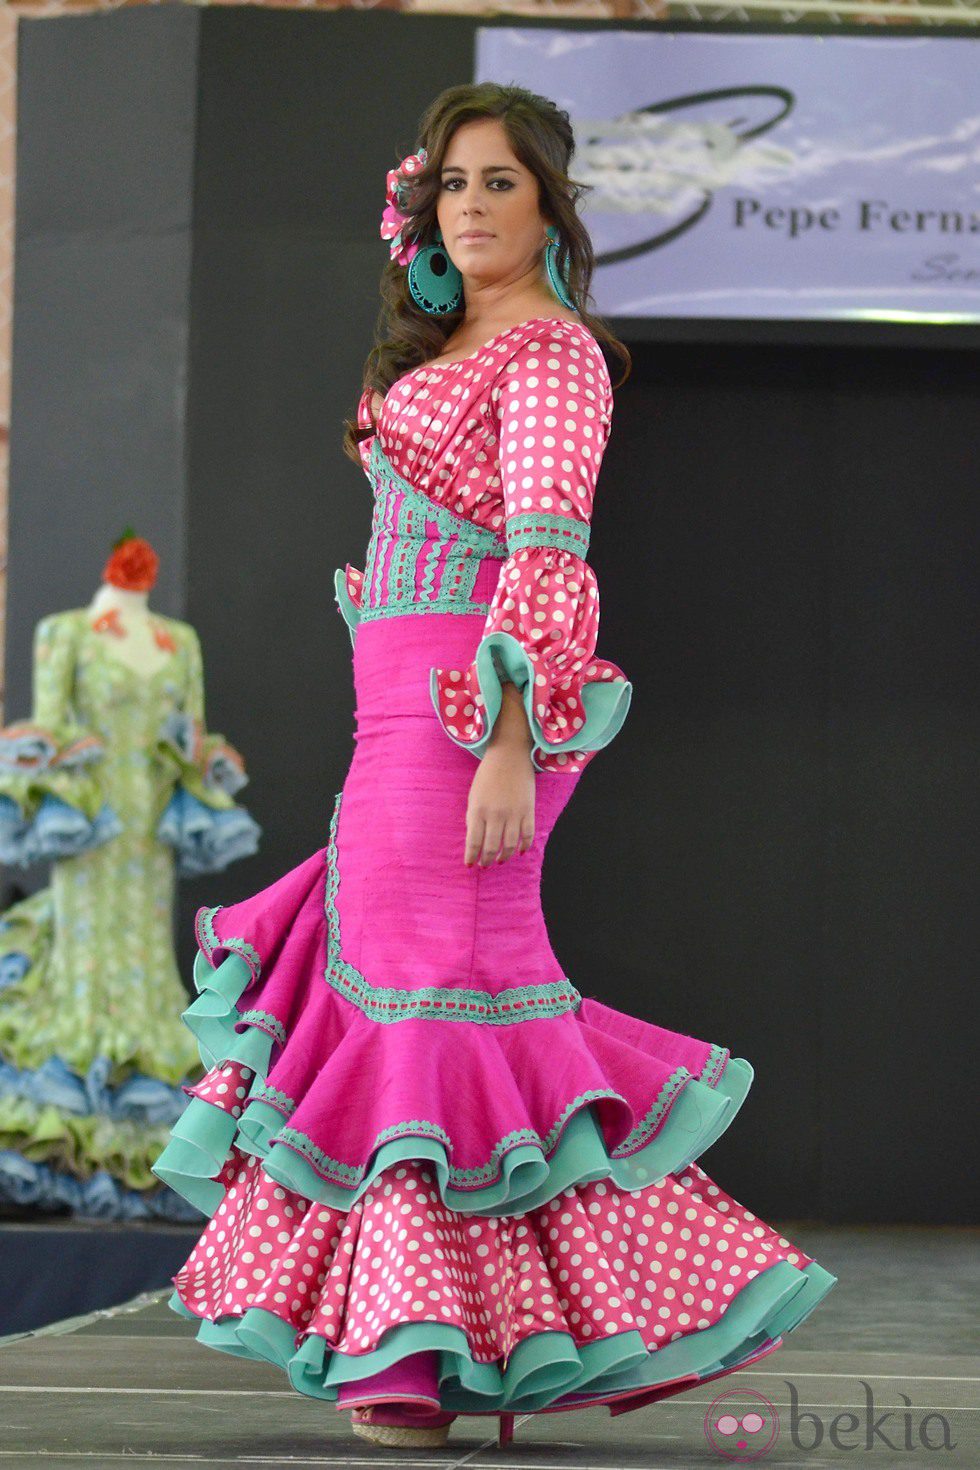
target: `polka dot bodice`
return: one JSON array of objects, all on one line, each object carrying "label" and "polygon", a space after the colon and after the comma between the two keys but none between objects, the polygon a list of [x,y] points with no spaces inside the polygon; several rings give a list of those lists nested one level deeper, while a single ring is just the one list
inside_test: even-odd
[{"label": "polka dot bodice", "polygon": [[[541,316],[500,332],[469,357],[441,365],[424,364],[397,379],[380,406],[375,431],[391,466],[425,496],[506,540],[507,548],[479,647],[468,668],[432,670],[432,703],[449,738],[482,756],[493,728],[486,715],[487,678],[510,678],[523,689],[534,741],[532,760],[538,770],[578,773],[622,725],[632,688],[619,666],[594,656],[600,615],[596,577],[587,560],[594,493],[612,418],[612,389],[602,349],[583,323]],[[347,593],[357,607],[363,594],[363,572],[346,567]],[[371,426],[369,390],[358,405],[358,424]],[[367,472],[374,438],[371,434],[358,446]],[[596,682],[618,686],[585,697],[583,692]]]}]

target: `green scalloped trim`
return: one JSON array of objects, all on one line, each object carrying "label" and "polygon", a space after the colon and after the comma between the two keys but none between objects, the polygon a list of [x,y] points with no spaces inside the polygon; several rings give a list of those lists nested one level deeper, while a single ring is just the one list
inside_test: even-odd
[{"label": "green scalloped trim", "polygon": [[686,1067],[678,1067],[665,1082],[652,1107],[613,1152],[615,1157],[625,1156],[638,1150],[659,1126],[681,1088],[692,1075]]},{"label": "green scalloped trim", "polygon": [[543,1017],[553,1017],[577,1010],[581,1003],[581,995],[569,979],[507,988],[494,994],[485,990],[460,987],[427,986],[415,988],[400,988],[372,985],[359,970],[341,957],[342,939],[336,900],[340,881],[337,861],[336,836],[343,792],[336,794],[329,827],[326,855],[325,911],[327,938],[327,963],[323,974],[330,986],[371,1020],[384,1025],[410,1019],[424,1019],[468,1022],[473,1024],[512,1025]]},{"label": "green scalloped trim", "polygon": [[[376,435],[369,460],[369,474],[374,490],[372,529],[367,551],[359,622],[417,612],[459,612],[487,614],[489,604],[475,602],[472,595],[482,558],[506,559],[507,545],[495,531],[478,526],[423,494],[395,470],[386,457]],[[434,555],[442,545],[447,549],[434,596],[423,599],[419,591],[433,589]],[[428,556],[422,590],[417,587],[418,561],[424,551]],[[426,528],[433,521],[440,533],[434,549]]]},{"label": "green scalloped trim", "polygon": [[713,1087],[723,1071],[730,1053],[728,1048],[712,1043],[709,1055],[704,1064],[698,1078]]},{"label": "green scalloped trim", "polygon": [[502,560],[508,556],[506,544],[497,532],[477,525],[466,517],[455,512],[433,500],[417,489],[394,468],[384,453],[379,437],[375,436],[369,461],[369,473],[375,491],[384,501],[393,488],[415,506],[416,511],[435,522],[446,538],[454,537],[473,549]]},{"label": "green scalloped trim", "polygon": [[569,550],[584,559],[590,545],[591,529],[589,524],[573,517],[540,512],[526,512],[507,517],[505,524],[507,544],[511,552],[529,546],[551,546]]},{"label": "green scalloped trim", "polygon": [[[525,1144],[538,1148],[546,1158],[552,1153],[570,1118],[586,1104],[603,1099],[626,1101],[613,1089],[596,1089],[579,1094],[567,1104],[559,1118],[543,1139],[534,1129],[514,1129],[495,1144],[486,1164],[473,1168],[447,1167],[447,1176],[454,1189],[475,1189],[497,1181],[501,1176],[501,1161],[512,1149]],[[274,1141],[288,1144],[314,1166],[320,1176],[353,1188],[362,1182],[368,1166],[351,1166],[327,1154],[305,1134],[292,1128],[282,1128]],[[680,1088],[692,1075],[681,1066],[663,1086],[657,1102],[644,1119],[611,1154],[613,1158],[625,1157],[639,1149],[657,1128]],[[451,1134],[431,1120],[411,1120],[388,1126],[379,1132],[370,1150],[371,1157],[384,1144],[406,1137],[436,1139],[445,1145],[447,1154],[451,1154],[453,1146]],[[290,1115],[297,1105],[281,1093],[277,1095],[287,1103]]]},{"label": "green scalloped trim", "polygon": [[[727,1128],[748,1092],[754,1073],[744,1058],[730,1058],[715,1089],[689,1075],[651,1141],[627,1155],[625,1140],[610,1153],[591,1103],[605,1098],[626,1102],[615,1090],[594,1090],[571,1100],[544,1139],[518,1131],[499,1142],[487,1166],[463,1171],[450,1165],[451,1141],[440,1125],[420,1119],[394,1125],[380,1132],[361,1168],[333,1159],[297,1129],[284,1128],[275,1102],[294,1112],[291,1099],[266,1084],[272,1037],[259,1028],[237,1033],[235,1002],[247,986],[248,968],[241,956],[231,953],[215,971],[202,951],[195,960],[194,981],[200,995],[182,1017],[198,1040],[202,1060],[207,1068],[235,1059],[254,1069],[248,1099],[238,1120],[213,1103],[195,1096],[172,1130],[171,1140],[153,1166],[153,1173],[204,1212],[214,1213],[224,1194],[216,1180],[234,1144],[247,1153],[261,1155],[267,1175],[310,1200],[348,1210],[383,1170],[402,1162],[423,1159],[432,1161],[444,1202],[461,1213],[520,1214],[547,1202],[568,1186],[585,1180],[610,1178],[620,1187],[635,1190],[690,1164]],[[495,1168],[493,1182],[483,1182]]]},{"label": "green scalloped trim", "polygon": [[425,555],[423,573],[420,589],[424,600],[431,600],[435,595],[434,573],[442,550],[446,543],[443,538],[435,538],[430,541]]},{"label": "green scalloped trim", "polygon": [[441,595],[427,603],[416,602],[397,604],[387,603],[379,606],[360,609],[358,622],[369,622],[398,616],[449,613],[460,613],[487,616],[491,603],[484,601],[467,601],[461,604],[457,595]]},{"label": "green scalloped trim", "polygon": [[[627,1100],[611,1088],[593,1088],[578,1094],[568,1103],[544,1138],[529,1127],[518,1127],[498,1141],[485,1164],[476,1169],[459,1169],[451,1163],[446,1172],[455,1189],[476,1189],[501,1178],[501,1158],[520,1144],[530,1144],[548,1157],[560,1138],[569,1119],[586,1104],[606,1098],[622,1103]],[[664,1084],[652,1108],[611,1153],[610,1158],[626,1158],[638,1151],[661,1124],[677,1094],[691,1075],[685,1067],[677,1067]],[[285,1126],[276,1136],[276,1142],[284,1142],[308,1160],[323,1179],[333,1179],[350,1187],[360,1182],[365,1172],[323,1152],[307,1134]],[[451,1153],[454,1142],[447,1130],[427,1119],[413,1119],[383,1128],[372,1144],[372,1155],[383,1144],[402,1138],[437,1138]],[[289,1105],[289,1114],[296,1110],[292,1099],[279,1094]]]},{"label": "green scalloped trim", "polygon": [[533,738],[532,764],[537,771],[546,770],[539,763],[538,756],[569,752],[574,755],[601,749],[608,745],[622,727],[631,704],[633,685],[626,679],[595,679],[582,685],[579,694],[585,713],[585,724],[565,740],[552,742],[546,739],[535,709],[535,672],[527,651],[512,634],[495,629],[481,638],[472,660],[483,705],[484,731],[478,739],[468,742],[451,732],[445,724],[439,705],[436,668],[430,669],[430,699],[443,730],[456,745],[482,759],[489,744],[503,702],[502,685],[507,678],[522,692],[525,712]]},{"label": "green scalloped trim", "polygon": [[176,1314],[197,1323],[196,1340],[211,1348],[281,1368],[294,1389],[305,1396],[336,1402],[341,1385],[363,1380],[418,1352],[437,1351],[440,1408],[455,1413],[531,1412],[604,1403],[683,1380],[675,1391],[685,1391],[697,1382],[735,1371],[764,1346],[786,1336],[809,1317],[839,1280],[814,1260],[804,1268],[779,1260],[747,1281],[715,1323],[680,1335],[651,1350],[635,1328],[590,1342],[576,1342],[568,1331],[539,1331],[523,1339],[502,1362],[476,1363],[464,1329],[435,1321],[398,1323],[385,1331],[377,1346],[367,1353],[345,1354],[331,1348],[323,1337],[306,1331],[298,1348],[294,1325],[265,1308],[253,1307],[215,1322],[197,1316],[174,1290],[167,1304]]},{"label": "green scalloped trim", "polygon": [[250,1089],[250,1097],[267,1102],[272,1106],[281,1110],[286,1116],[290,1116],[295,1110],[297,1105],[296,1101],[283,1092],[270,1086],[261,1079],[256,1079]]},{"label": "green scalloped trim", "polygon": [[278,1018],[266,1011],[259,1009],[250,1009],[240,1013],[240,1021],[256,1024],[269,1033],[280,1047],[284,1047],[287,1039],[285,1028]]},{"label": "green scalloped trim", "polygon": [[234,937],[223,940],[217,934],[214,928],[214,917],[224,905],[211,906],[198,909],[195,922],[196,940],[211,962],[214,949],[223,948],[240,955],[249,967],[253,982],[259,979],[261,972],[261,958],[257,950],[244,939]]},{"label": "green scalloped trim", "polygon": [[[397,1162],[427,1158],[433,1162],[444,1202],[462,1213],[523,1213],[555,1197],[565,1186],[590,1179],[609,1178],[622,1187],[635,1190],[691,1163],[728,1127],[749,1089],[754,1075],[749,1063],[714,1043],[697,1079],[681,1066],[668,1078],[648,1112],[610,1153],[591,1104],[605,1099],[629,1103],[613,1089],[590,1090],[571,1099],[543,1139],[530,1129],[515,1130],[497,1142],[486,1164],[464,1169],[451,1165],[452,1137],[432,1120],[407,1120],[380,1131],[361,1167],[331,1157],[301,1131],[282,1126],[281,1112],[291,1117],[297,1104],[266,1081],[272,1045],[287,1043],[284,1025],[271,1013],[257,1009],[240,1013],[236,1006],[262,961],[246,940],[220,940],[211,924],[216,909],[203,909],[197,931],[202,943],[193,968],[198,998],[181,1016],[197,1039],[202,1062],[208,1070],[234,1059],[253,1069],[249,1096],[238,1120],[215,1104],[195,1096],[172,1130],[170,1142],[153,1165],[153,1173],[203,1211],[214,1213],[223,1193],[217,1179],[233,1145],[263,1157],[266,1174],[306,1198],[348,1209],[376,1176]],[[328,871],[336,849],[336,834],[343,792],[335,794],[327,852]],[[328,910],[339,883],[335,864],[326,884]],[[219,947],[229,951],[216,969],[210,955]],[[328,912],[328,932],[340,934]]]},{"label": "green scalloped trim", "polygon": [[427,604],[416,603],[400,606],[388,604],[373,608],[361,609],[359,622],[369,622],[398,616],[449,613],[460,613],[487,616],[491,603],[473,601],[460,605],[457,599],[440,597]]}]

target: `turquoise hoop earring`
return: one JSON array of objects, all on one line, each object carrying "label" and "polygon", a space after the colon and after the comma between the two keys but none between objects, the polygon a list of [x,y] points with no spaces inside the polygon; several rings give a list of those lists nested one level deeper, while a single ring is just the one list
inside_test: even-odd
[{"label": "turquoise hoop earring", "polygon": [[442,231],[436,228],[434,242],[419,249],[408,265],[408,287],[414,301],[426,313],[434,315],[446,315],[458,309],[463,300],[463,285],[461,273],[451,260],[443,242]]},{"label": "turquoise hoop earring", "polygon": [[548,278],[552,288],[560,301],[566,306],[574,309],[575,303],[570,294],[567,280],[561,274],[558,267],[558,248],[559,236],[557,227],[553,225],[548,225],[546,232],[549,242],[545,251],[545,262]]}]

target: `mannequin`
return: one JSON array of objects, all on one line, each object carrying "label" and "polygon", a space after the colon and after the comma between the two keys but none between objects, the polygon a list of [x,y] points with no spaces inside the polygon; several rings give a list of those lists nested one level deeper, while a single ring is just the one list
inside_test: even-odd
[{"label": "mannequin", "polygon": [[107,634],[105,642],[108,653],[137,672],[150,677],[171,658],[175,650],[174,641],[165,628],[148,609],[148,591],[127,589],[107,580],[97,589],[87,609],[93,629]]},{"label": "mannequin", "polygon": [[[106,648],[112,658],[150,679],[175,654],[176,644],[162,620],[155,616],[147,606],[157,569],[157,557],[144,542],[140,549],[144,559],[140,564],[133,564],[113,555],[105,565],[104,580],[88,606],[88,616],[95,632],[106,635]],[[119,550],[126,538],[124,534],[114,549]]]},{"label": "mannequin", "polygon": [[0,1200],[114,1218],[189,1218],[188,1204],[154,1178],[150,1166],[188,1102],[183,1088],[201,1073],[197,1045],[179,1019],[187,1000],[173,947],[172,916],[176,879],[219,870],[256,851],[261,828],[234,796],[247,782],[242,755],[220,733],[207,728],[201,646],[193,625],[148,609],[160,561],[151,544],[128,528],[114,544],[91,602],[45,616],[35,628],[33,702],[30,718],[0,729],[0,860],[22,867],[51,860],[50,884],[3,914],[0,959]]}]

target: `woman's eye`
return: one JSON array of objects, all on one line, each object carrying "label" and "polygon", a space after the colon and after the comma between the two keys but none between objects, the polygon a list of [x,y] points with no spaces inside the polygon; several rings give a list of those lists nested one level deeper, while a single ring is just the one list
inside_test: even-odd
[{"label": "woman's eye", "polygon": [[[499,184],[503,185],[506,191],[513,187],[512,181],[500,179],[490,180],[490,184]],[[444,182],[443,187],[449,190],[453,184],[464,182],[460,179],[451,179]],[[451,191],[456,192],[456,190]]]}]

